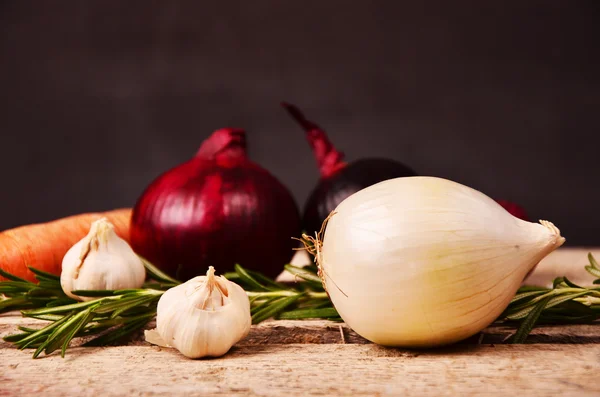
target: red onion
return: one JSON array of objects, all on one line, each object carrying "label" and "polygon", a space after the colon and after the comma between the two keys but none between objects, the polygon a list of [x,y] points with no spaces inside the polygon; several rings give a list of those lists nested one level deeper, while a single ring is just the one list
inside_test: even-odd
[{"label": "red onion", "polygon": [[290,192],[269,172],[247,158],[245,132],[240,129],[222,129],[213,133],[201,146],[194,158],[168,171],[152,182],[138,201],[132,213],[131,243],[134,250],[166,272],[183,280],[205,273],[208,266],[214,266],[221,273],[232,270],[235,263],[271,276],[277,275],[292,256],[292,250],[296,245],[292,238],[300,233],[300,218],[297,206]]},{"label": "red onion", "polygon": [[303,220],[303,228],[308,234],[313,234],[320,229],[323,221],[343,200],[360,190],[379,182],[389,179],[417,175],[412,169],[401,163],[393,160],[380,158],[366,158],[349,163],[343,162],[344,154],[336,149],[329,140],[325,132],[315,123],[306,119],[299,109],[293,105],[286,103],[281,104],[304,130],[319,167],[321,179],[310,195],[304,207]]},{"label": "red onion", "polygon": [[505,200],[500,199],[502,200],[496,200],[499,204],[511,214],[516,217],[529,222],[529,218],[525,210],[520,206],[512,202]]}]

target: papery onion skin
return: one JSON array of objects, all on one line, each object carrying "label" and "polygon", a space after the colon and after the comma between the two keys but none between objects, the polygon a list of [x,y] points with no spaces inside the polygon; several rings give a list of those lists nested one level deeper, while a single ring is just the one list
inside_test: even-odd
[{"label": "papery onion skin", "polygon": [[306,133],[307,138],[318,164],[321,177],[317,185],[312,191],[304,207],[302,223],[305,232],[311,235],[320,230],[321,225],[327,217],[343,200],[362,189],[382,181],[399,177],[416,176],[416,172],[405,164],[394,160],[381,158],[366,158],[347,163],[343,160],[345,155],[336,149],[329,140],[324,130],[314,122],[307,120],[300,110],[295,106],[285,102],[281,104]]},{"label": "papery onion skin", "polygon": [[208,266],[216,266],[224,272],[231,271],[236,263],[271,276],[277,275],[281,270],[282,265],[290,260],[295,244],[291,237],[300,234],[300,214],[291,193],[269,172],[246,158],[245,131],[238,129],[223,129],[215,132],[202,146],[194,158],[166,172],[151,183],[138,201],[133,211],[131,229],[131,244],[135,251],[168,273],[184,281],[205,272]]},{"label": "papery onion skin", "polygon": [[523,221],[511,215],[492,199],[477,191],[454,182],[432,177],[409,177],[385,181],[362,190],[345,200],[336,208],[327,225],[317,256],[326,288],[335,307],[345,322],[363,337],[381,345],[411,347],[430,347],[449,344],[472,336],[493,322],[508,305],[528,272],[544,257],[564,242],[557,228],[550,223],[536,224]]}]

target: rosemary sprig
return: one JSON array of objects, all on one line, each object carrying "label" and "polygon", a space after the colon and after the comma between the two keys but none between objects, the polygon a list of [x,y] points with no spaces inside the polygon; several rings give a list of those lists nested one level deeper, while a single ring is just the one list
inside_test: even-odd
[{"label": "rosemary sprig", "polygon": [[[3,339],[21,349],[30,348],[35,349],[34,358],[43,353],[48,355],[60,348],[62,357],[74,338],[86,338],[85,346],[101,346],[121,340],[141,329],[155,317],[157,303],[164,291],[181,283],[164,273],[147,261],[143,260],[150,280],[140,289],[113,291],[73,291],[77,295],[98,298],[91,301],[79,302],[68,297],[62,291],[59,277],[36,269],[31,268],[40,283],[33,283],[15,276],[0,269],[0,275],[9,280],[0,282],[0,313],[20,309],[23,316],[44,320],[50,323],[41,329],[19,327],[20,333],[7,336]],[[235,271],[224,275],[244,288],[250,299],[253,324],[257,324],[269,318],[290,319],[304,319],[317,318],[341,321],[340,317],[328,297],[320,281],[316,266],[298,267],[287,264],[284,268],[296,277],[296,282],[290,285],[277,282],[259,273],[236,265]],[[600,288],[584,288],[573,283],[565,277],[559,277],[554,282],[553,288],[522,287],[496,322],[519,325],[517,331],[510,339],[512,343],[523,343],[533,328],[538,324],[587,323],[600,319]],[[593,284],[600,284],[600,266],[590,253],[588,257],[590,264],[585,269],[593,276],[598,277]]]},{"label": "rosemary sprig", "polygon": [[[37,357],[43,352],[47,355],[60,348],[63,358],[66,350],[73,338],[93,335],[103,331],[108,331],[113,340],[125,336],[142,327],[156,315],[156,303],[164,291],[148,289],[141,289],[120,294],[116,291],[105,291],[109,295],[97,300],[22,311],[23,316],[50,320],[50,324],[40,329],[21,328],[23,333],[9,336],[4,339],[11,342],[21,349],[28,348],[36,348],[33,358]],[[103,335],[97,340],[105,340],[107,336]],[[87,344],[93,344],[98,341],[93,339]],[[57,317],[41,317],[51,315]],[[135,327],[130,326],[135,323]]]},{"label": "rosemary sprig", "polygon": [[[511,343],[524,343],[531,331],[536,325],[543,324],[589,323],[600,319],[600,288],[585,288],[575,284],[565,277],[557,277],[553,283],[553,288],[521,287],[503,314],[499,317],[499,322],[519,324],[516,333],[509,339]],[[593,276],[598,278],[592,284],[600,284],[600,267],[590,252],[588,258],[590,264],[584,268]]]},{"label": "rosemary sprig", "polygon": [[[63,357],[72,340],[79,337],[93,337],[85,345],[102,345],[113,342],[129,335],[144,326],[155,317],[157,302],[165,290],[180,283],[144,260],[147,272],[153,281],[140,289],[116,291],[72,291],[76,295],[98,298],[95,300],[80,302],[68,297],[62,290],[59,277],[30,267],[38,280],[38,284],[16,277],[0,269],[0,275],[10,280],[0,282],[0,292],[6,297],[0,301],[0,313],[20,309],[23,316],[50,321],[48,325],[39,329],[20,327],[21,333],[7,336],[3,339],[12,343],[20,349],[35,348],[34,359],[42,353],[47,355],[59,349]],[[148,288],[149,285],[157,288]]]},{"label": "rosemary sprig", "polygon": [[24,310],[44,307],[57,301],[66,304],[75,303],[76,301],[68,297],[62,290],[59,277],[39,270],[34,268],[29,268],[35,275],[39,282],[37,284],[20,278],[0,269],[0,275],[10,281],[0,281],[0,293],[6,297],[0,301],[0,313],[16,310]]},{"label": "rosemary sprig", "polygon": [[[75,295],[98,298],[90,301],[79,302],[65,295],[61,289],[59,277],[30,267],[38,279],[38,284],[17,277],[0,269],[0,275],[9,280],[0,282],[0,293],[5,296],[0,302],[0,312],[20,310],[23,316],[49,321],[48,325],[39,329],[20,327],[20,333],[7,336],[3,339],[21,349],[30,348],[36,349],[33,355],[34,359],[43,353],[47,355],[59,349],[63,357],[73,339],[82,337],[89,338],[82,346],[101,346],[121,340],[141,329],[155,317],[158,300],[166,290],[181,283],[156,268],[149,262],[142,259],[150,280],[141,289],[121,290],[97,290],[73,291]],[[339,316],[332,306],[322,286],[310,281],[310,277],[305,275],[312,270],[292,267],[287,269],[298,275],[300,281],[292,286],[281,284],[261,274],[236,265],[235,272],[226,274],[228,278],[239,284],[248,292],[252,305],[252,321],[256,324],[273,317],[278,318],[287,313],[287,318],[301,319],[310,318],[328,318],[339,321]]]},{"label": "rosemary sprig", "polygon": [[[303,268],[288,265],[284,268],[296,277],[296,283],[289,285],[275,282],[261,274],[236,265],[235,272],[224,274],[226,278],[239,284],[249,295],[251,302],[251,311],[253,323],[257,324],[269,318],[308,319],[313,318],[325,318],[340,321],[341,319],[333,307],[330,300],[321,283],[314,280],[319,278],[316,274],[316,267],[310,266]],[[329,308],[328,312],[319,311],[325,307]]]}]

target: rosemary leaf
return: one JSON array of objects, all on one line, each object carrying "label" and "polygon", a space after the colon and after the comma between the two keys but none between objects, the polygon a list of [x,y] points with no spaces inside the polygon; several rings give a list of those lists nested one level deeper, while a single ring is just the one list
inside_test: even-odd
[{"label": "rosemary leaf", "polygon": [[32,333],[25,338],[20,339],[16,344],[18,348],[19,346],[21,349],[23,345],[27,345],[28,342],[32,342],[36,338],[41,335],[46,335],[52,332],[57,328],[61,326],[65,322],[74,314],[70,313],[60,319],[45,327],[36,331],[36,332]]},{"label": "rosemary leaf", "polygon": [[[33,317],[41,315],[62,313],[67,312],[74,310],[86,309],[87,307],[92,306],[98,303],[98,301],[89,301],[85,302],[81,302],[65,305],[40,309],[24,311],[23,310],[22,314],[27,317]],[[106,299],[111,299],[109,298],[103,298]]]},{"label": "rosemary leaf", "polygon": [[[24,289],[17,286],[9,285],[0,285],[0,293],[7,294],[14,294],[27,292],[29,290],[22,290]],[[10,282],[6,282],[4,283],[8,283]]]},{"label": "rosemary leaf", "polygon": [[248,269],[243,269],[257,281],[267,288],[274,290],[282,290],[289,289],[289,287],[281,283],[276,282],[268,277],[267,277],[260,273],[255,271],[252,271]]},{"label": "rosemary leaf", "polygon": [[537,306],[538,301],[539,302],[548,300],[544,306],[546,308],[548,308],[587,294],[589,292],[585,290],[573,293],[566,293],[567,291],[562,292],[559,288],[558,290],[553,290],[546,294],[541,297],[536,298],[532,299],[531,303],[535,303],[535,305],[531,305],[531,304],[516,312],[507,316],[508,319],[512,320],[516,320],[524,318],[529,316],[530,312],[534,310]]},{"label": "rosemary leaf", "polygon": [[553,289],[557,289],[558,288],[563,284],[564,284],[564,277],[558,277],[553,280]]},{"label": "rosemary leaf", "polygon": [[591,252],[589,253],[588,254],[588,261],[590,262],[590,266],[596,269],[600,270],[600,267]]},{"label": "rosemary leaf", "polygon": [[296,320],[299,319],[330,318],[339,318],[339,315],[335,308],[331,307],[326,308],[310,309],[299,309],[281,313],[279,316],[280,319],[292,319]]},{"label": "rosemary leaf", "polygon": [[153,300],[158,298],[162,295],[163,291],[148,290],[143,292],[130,293],[109,298],[102,299],[101,304],[98,308],[95,309],[95,313],[99,314],[112,312],[116,310],[126,310],[136,306],[137,305],[143,305]]},{"label": "rosemary leaf", "polygon": [[143,257],[140,258],[146,270],[148,277],[156,281],[172,285],[173,286],[181,284],[181,282],[163,272]]},{"label": "rosemary leaf", "polygon": [[[78,332],[92,319],[94,315],[93,311],[93,307],[89,307],[84,313],[80,321],[74,325],[63,342],[61,350],[61,357],[64,358],[67,348],[71,341]],[[46,354],[48,354],[48,348],[46,348]]]},{"label": "rosemary leaf", "polygon": [[240,277],[239,276],[236,272],[227,272],[222,274],[220,274],[228,280],[239,284]]},{"label": "rosemary leaf", "polygon": [[4,341],[13,343],[18,342],[26,337],[27,337],[31,334],[28,332],[24,332],[22,333],[9,335],[4,337],[3,338]]},{"label": "rosemary leaf", "polygon": [[312,272],[308,271],[304,268],[295,266],[290,264],[284,266],[285,270],[286,270],[295,276],[299,277],[305,280],[313,283],[318,286],[318,288],[322,289],[322,282],[319,276]]},{"label": "rosemary leaf", "polygon": [[104,297],[108,296],[117,295],[114,290],[75,290],[71,292],[71,293],[78,296],[87,297]]},{"label": "rosemary leaf", "polygon": [[267,319],[278,316],[284,309],[292,304],[302,296],[301,294],[297,294],[299,295],[282,298],[277,299],[271,303],[267,306],[256,312],[252,316],[252,323],[257,324]]},{"label": "rosemary leaf", "polygon": [[528,301],[513,305],[509,305],[509,306],[502,317],[510,317],[510,319],[514,320],[523,318],[527,316],[529,312],[536,303],[544,299],[549,296],[552,297],[554,296],[581,292],[581,289],[577,288],[558,287],[546,290],[546,293],[542,295],[534,297]]},{"label": "rosemary leaf", "polygon": [[55,298],[60,298],[71,299],[64,294],[62,290],[54,289],[43,288],[38,285],[34,288],[30,289],[27,293],[28,296],[37,297],[47,297],[57,299]]},{"label": "rosemary leaf", "polygon": [[50,300],[46,306],[48,308],[61,306],[74,304],[78,302],[73,299],[69,298],[56,298],[58,299],[54,299]]},{"label": "rosemary leaf", "polygon": [[88,307],[87,309],[72,316],[53,332],[34,354],[34,359],[41,353],[42,349],[47,356],[62,346],[66,343],[68,344],[74,334],[73,330],[77,330],[88,322],[92,315],[92,311],[93,307]]},{"label": "rosemary leaf", "polygon": [[592,308],[580,302],[575,299],[567,301],[555,306],[551,307],[546,307],[543,314],[547,313],[552,314],[561,314],[573,316],[577,315],[580,316],[594,315],[595,313]]},{"label": "rosemary leaf", "polygon": [[554,306],[558,305],[567,301],[570,301],[574,299],[585,295],[589,293],[586,289],[582,291],[577,293],[561,295],[554,297],[549,300],[545,306],[545,308],[550,308]]},{"label": "rosemary leaf", "polygon": [[282,290],[278,291],[273,291],[261,292],[247,291],[247,295],[251,298],[273,298],[290,296],[294,296],[298,294],[299,292],[291,290]]},{"label": "rosemary leaf", "polygon": [[28,269],[34,273],[40,282],[41,280],[40,278],[49,280],[53,280],[59,282],[60,284],[60,276],[55,275],[38,269],[33,267],[28,266]]},{"label": "rosemary leaf", "polygon": [[35,329],[23,326],[18,326],[17,328],[22,331],[26,332],[27,333],[32,333],[37,331],[39,329]]},{"label": "rosemary leaf", "polygon": [[552,297],[558,293],[557,290],[549,290],[545,294],[533,298],[526,302],[515,305],[509,305],[505,312],[501,317],[505,317],[509,320],[517,320],[525,318],[539,301],[543,300],[548,297]]},{"label": "rosemary leaf", "polygon": [[[115,290],[113,291],[115,295],[123,295],[132,293],[136,293],[141,294],[146,293],[150,290],[152,290],[152,288],[139,288],[137,289],[129,289]],[[165,291],[161,290],[159,291],[163,292]],[[160,290],[155,290],[158,291]]]},{"label": "rosemary leaf", "polygon": [[33,318],[46,321],[55,321],[59,320],[63,318],[63,315],[55,314],[43,314],[37,315],[33,314],[35,315],[26,316]]},{"label": "rosemary leaf", "polygon": [[563,277],[563,281],[568,287],[573,288],[577,288],[582,289],[584,288],[580,286],[575,284],[576,283],[571,282],[567,277]]},{"label": "rosemary leaf", "polygon": [[113,319],[129,311],[139,309],[141,304],[142,305],[148,304],[154,300],[158,300],[158,296],[145,296],[133,301],[127,306],[122,307],[118,309],[113,312],[110,318]]},{"label": "rosemary leaf", "polygon": [[[599,279],[600,279],[600,269],[596,268],[598,267],[590,266],[586,266],[585,268],[587,271],[589,273],[595,277]],[[594,280],[597,281],[599,280]]]},{"label": "rosemary leaf", "polygon": [[23,295],[23,296],[12,297],[0,300],[0,313],[15,310],[21,309],[23,306],[27,306],[29,303],[29,298]]},{"label": "rosemary leaf", "polygon": [[539,291],[546,291],[550,289],[546,287],[534,286],[521,286],[518,291],[520,292]]},{"label": "rosemary leaf", "polygon": [[47,339],[47,335],[40,335],[24,344],[20,347],[20,350],[23,350],[27,348],[34,348],[34,346],[38,346],[42,343]]},{"label": "rosemary leaf", "polygon": [[4,281],[0,286],[0,290],[3,288],[11,287],[18,291],[25,292],[27,292],[32,289],[37,287],[37,284],[32,283],[27,281]]},{"label": "rosemary leaf", "polygon": [[258,312],[269,307],[269,306],[280,297],[277,296],[275,297],[270,297],[263,301],[258,302],[257,301],[255,306],[251,307],[251,314],[253,315]]},{"label": "rosemary leaf", "polygon": [[518,329],[512,338],[511,341],[512,344],[519,344],[524,342],[531,331],[535,325],[539,317],[551,298],[550,295],[537,303],[528,314],[524,321],[520,325]]},{"label": "rosemary leaf", "polygon": [[109,344],[121,339],[127,336],[133,332],[145,326],[155,315],[155,313],[148,313],[147,315],[137,318],[132,321],[123,323],[117,328],[111,332],[109,332],[83,344],[83,346],[101,346]]},{"label": "rosemary leaf", "polygon": [[522,292],[516,294],[512,299],[510,303],[513,304],[527,298],[533,297],[547,293],[550,290],[546,289],[542,289],[544,290],[538,290]]},{"label": "rosemary leaf", "polygon": [[261,296],[257,295],[253,296],[249,295],[249,302],[251,306],[252,307],[257,300],[261,298]]},{"label": "rosemary leaf", "polygon": [[243,267],[238,264],[235,264],[234,268],[239,277],[240,281],[247,285],[251,291],[272,291],[274,288],[269,288],[263,285],[253,278]]},{"label": "rosemary leaf", "polygon": [[37,283],[37,287],[58,291],[59,293],[63,294],[62,288],[59,281],[42,279]]},{"label": "rosemary leaf", "polygon": [[34,284],[24,279],[5,271],[1,269],[0,270],[0,276],[1,276],[9,280],[16,282],[20,282]]}]

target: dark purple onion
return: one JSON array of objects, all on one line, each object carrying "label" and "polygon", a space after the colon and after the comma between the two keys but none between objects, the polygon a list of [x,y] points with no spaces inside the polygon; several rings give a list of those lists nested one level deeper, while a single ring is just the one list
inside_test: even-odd
[{"label": "dark purple onion", "polygon": [[324,131],[315,123],[306,119],[300,110],[292,104],[283,103],[283,105],[306,133],[307,139],[312,149],[320,170],[321,178],[309,197],[304,208],[302,224],[305,232],[311,235],[320,230],[323,222],[332,211],[346,198],[362,189],[382,181],[399,177],[413,176],[417,175],[411,168],[397,161],[379,158],[367,158],[348,163],[343,161],[344,154],[336,150]]},{"label": "dark purple onion", "polygon": [[131,229],[131,243],[134,250],[169,274],[183,280],[206,273],[208,266],[214,266],[219,273],[231,271],[236,263],[270,276],[276,276],[290,259],[296,244],[291,238],[300,232],[300,216],[295,202],[290,192],[274,176],[247,158],[245,132],[239,129],[223,129],[215,132],[202,145],[194,158],[168,171],[153,181],[139,199],[133,211]]}]

